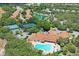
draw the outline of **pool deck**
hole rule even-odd
[[[44,42],[44,43],[31,41],[29,42],[34,46],[37,44],[44,44],[42,45],[51,44],[52,46],[50,51],[41,50],[44,51],[41,53],[45,55],[50,53],[51,53],[51,54],[55,52],[62,50],[61,49],[59,45],[55,43]]]

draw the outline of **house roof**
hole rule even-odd
[[[48,36],[48,39],[52,41],[52,40],[56,42],[57,39],[59,39],[58,32],[50,30],[47,32],[50,33],[46,36]]]
[[[32,10],[29,9],[25,10],[26,15],[24,16],[29,19],[32,18],[31,11]]]
[[[5,12],[0,6],[0,14],[6,13]]]
[[[40,32],[34,33],[28,37],[28,40],[34,40],[47,41],[56,42],[59,38],[63,38],[63,39],[68,37],[68,35],[69,33],[65,31],[60,32],[62,33],[58,33],[55,31],[49,30],[48,33],[44,33]]]
[[[0,37],[0,56],[4,56],[5,54],[5,46],[7,43],[8,42],[4,39],[1,39]]]
[[[0,38],[0,48],[4,48],[7,42],[6,40]]]
[[[16,18],[19,14],[20,10],[17,9],[11,16],[11,18],[16,19]]]
[[[59,37],[63,39],[68,37],[69,35],[70,34],[66,31],[62,31],[59,35]]]
[[[47,32],[51,35],[58,35],[56,31],[50,30]]]
[[[30,36],[27,38],[30,40],[38,40],[45,41],[49,41],[56,42],[59,37],[58,37],[57,33],[53,31],[51,32],[49,31],[48,33],[44,33],[40,32],[34,33]]]
[[[42,40],[42,42],[45,38],[45,35],[43,33],[39,32],[37,33],[36,34],[36,39],[38,40]]]

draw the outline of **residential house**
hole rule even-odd
[[[23,9],[21,7],[17,6],[16,5],[16,10],[11,16],[11,18],[16,19],[16,18],[19,14],[20,13],[24,12],[23,11]],[[23,18],[21,17],[20,17],[21,19]]]
[[[46,33],[42,32],[32,33],[28,38],[27,37],[28,41],[33,41],[46,42],[57,42],[57,40],[61,38],[64,39],[68,37],[69,35],[68,36],[69,33],[65,31],[58,32],[60,31],[56,32],[58,31],[56,31],[50,30]]]
[[[7,42],[5,39],[1,39],[0,37],[0,56],[6,55],[5,54],[5,46]]]
[[[63,39],[69,37],[69,33],[66,31],[62,31],[61,33],[60,31],[59,37]]]
[[[0,14],[6,13],[5,12],[0,6]]]
[[[32,10],[28,9],[26,11],[25,9],[26,16],[25,14],[26,19],[28,19],[32,18],[31,11]]]
[[[47,34],[40,32],[35,33],[31,34],[28,38],[29,41],[41,41],[42,42],[47,41],[56,42],[56,38],[57,39],[55,35],[56,35],[56,33],[52,34],[50,33],[49,35],[47,32]],[[52,35],[53,35],[53,36],[52,37]],[[53,38],[53,39],[52,40],[52,38]]]
[[[2,14],[6,13],[5,12],[0,6],[0,18],[2,18]]]
[[[16,18],[19,14],[20,10],[18,8],[11,16],[11,18],[16,19]]]

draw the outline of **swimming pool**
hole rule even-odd
[[[52,53],[60,51],[61,49],[60,45],[59,45],[55,43],[51,43],[47,42],[43,43],[39,42],[36,42],[35,41],[34,46],[35,49],[43,51],[42,54],[46,55],[47,54],[51,53],[52,55]]]
[[[53,47],[53,45],[52,44],[48,44],[38,43],[33,47],[36,49],[49,52],[52,51]]]

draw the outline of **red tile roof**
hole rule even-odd
[[[63,32],[58,33],[55,31],[49,30],[47,34],[40,32],[34,33],[29,36],[28,39],[29,40],[33,41],[33,40],[46,41],[56,42],[58,39],[62,38],[63,39],[68,37],[69,35],[69,33],[65,31],[61,31]]]
[[[32,18],[31,11],[32,10],[29,9],[25,10],[26,15],[24,16],[29,19]]]
[[[16,19],[16,18],[19,14],[20,10],[16,10],[11,16],[11,18]]]
[[[25,10],[26,15],[24,16],[29,19],[32,18],[31,12],[30,9],[29,9]],[[16,18],[19,14],[20,10],[17,9],[11,16],[11,18],[16,19]]]
[[[59,37],[63,39],[68,37],[69,35],[69,33],[65,31],[62,31],[59,35]]]
[[[27,38],[30,40],[36,40],[43,41],[47,41],[56,42],[59,38],[58,33],[55,31],[50,31],[52,30],[48,31],[48,32],[49,33],[45,34],[41,32],[34,33]]]

